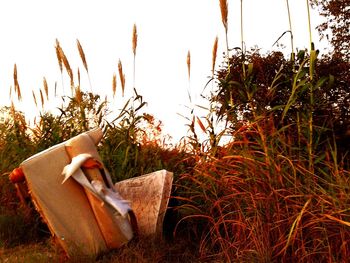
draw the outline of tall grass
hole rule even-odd
[[[112,176],[114,182],[128,178],[163,169],[173,171],[177,174],[186,169],[181,159],[187,158],[187,153],[180,147],[175,147],[167,143],[167,137],[162,132],[162,124],[144,110],[146,103],[134,88],[134,96],[128,100],[122,109],[114,109],[113,113],[117,116],[109,116],[111,112],[107,98],[103,100],[99,95],[82,91],[80,84],[80,70],[74,75],[71,65],[57,39],[55,48],[59,67],[62,75],[65,70],[69,77],[69,83],[71,87],[71,96],[62,95],[62,104],[58,108],[58,114],[45,111],[46,103],[50,103],[50,88],[45,78],[43,78],[43,86],[39,91],[42,109],[33,125],[26,124],[25,114],[16,110],[15,104],[1,109],[2,115],[6,117],[4,121],[0,123],[0,164],[0,254],[15,246],[46,240],[49,236],[49,232],[34,209],[26,210],[20,203],[16,196],[16,188],[8,179],[10,172],[23,161],[34,154],[50,147],[97,126],[103,128],[104,132],[103,142],[98,150]],[[85,69],[89,75],[87,60],[81,44],[77,39],[77,48]],[[118,68],[123,96],[125,87],[125,75],[123,71],[121,62],[119,59]],[[15,64],[14,69],[14,92],[20,99],[20,90],[18,82],[17,67]],[[6,260],[25,260],[38,257],[32,255],[11,257],[6,255]],[[133,51],[135,64],[137,36],[135,25],[133,33]],[[115,73],[112,85],[113,98],[115,96],[117,82]],[[38,106],[37,95],[32,91],[34,103]],[[32,204],[28,198],[29,206]],[[63,260],[58,254],[59,260]],[[164,251],[161,257],[165,256]],[[51,252],[46,252],[51,256]]]
[[[205,261],[244,262],[345,262],[349,256],[349,233],[350,220],[348,191],[350,191],[349,172],[344,165],[345,159],[338,156],[337,143],[329,127],[316,125],[314,121],[315,91],[324,88],[328,77],[317,77],[315,65],[317,54],[310,39],[312,48],[309,54],[299,58],[299,63],[289,63],[287,71],[281,68],[270,84],[270,93],[283,92],[286,96],[286,103],[269,107],[260,107],[256,103],[257,86],[254,82],[258,60],[249,62],[238,59],[226,63],[227,67],[217,78],[219,89],[213,94],[212,103],[222,103],[216,114],[230,123],[227,132],[231,132],[232,141],[224,145],[211,145],[204,152],[193,151],[197,161],[194,169],[181,175],[176,183],[182,218],[177,225],[175,233],[181,233],[183,228],[188,227],[190,236],[198,243],[200,258]],[[191,122],[192,141],[196,141],[198,137],[194,131],[194,121]],[[243,114],[234,118],[233,112],[239,110],[241,106]],[[210,134],[207,129],[202,129],[209,138]],[[220,9],[222,10],[224,1],[220,1]],[[233,79],[232,72],[239,76]],[[287,5],[290,20],[289,5]],[[330,120],[324,120],[325,124]]]

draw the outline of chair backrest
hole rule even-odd
[[[67,141],[52,147],[29,158],[20,165],[25,176],[31,197],[37,209],[48,226],[52,234],[67,253],[69,255],[80,253],[86,255],[96,255],[110,248],[117,247],[126,243],[132,238],[132,234],[127,236],[123,235],[117,236],[121,233],[118,225],[126,223],[120,217],[114,218],[115,212],[110,205],[104,205],[104,201],[97,195],[88,191],[74,179],[70,178],[62,184],[64,177],[62,174],[63,168],[71,163],[71,158],[66,150],[66,146],[77,140],[79,141],[82,137],[90,143],[90,151],[98,155],[95,147],[91,148],[91,145],[96,146],[102,138],[102,130],[98,128],[85,133],[83,136],[78,136]],[[83,170],[78,169],[80,173]]]

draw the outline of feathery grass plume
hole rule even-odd
[[[90,90],[92,91],[92,86],[90,78],[90,75],[88,70],[88,66],[85,54],[81,44],[79,40],[77,38],[77,45],[79,53],[85,69],[87,73],[90,86]]]
[[[44,107],[44,98],[42,90],[40,88],[40,96],[42,107],[43,109]]]
[[[80,43],[80,42],[77,38],[77,44],[78,50],[84,66],[87,72],[88,72],[88,67],[85,54],[81,44]]]
[[[136,71],[136,55],[137,41],[138,37],[137,32],[137,28],[135,23],[133,26],[132,44],[133,56],[134,54],[133,61],[133,87],[135,88]]]
[[[61,80],[63,92],[63,94],[65,93],[64,89],[63,72],[63,64],[62,59],[60,53],[61,48],[58,39],[56,39],[56,43],[55,48],[57,59],[59,66],[61,74]]]
[[[119,58],[118,65],[118,70],[121,83],[122,89],[122,96],[124,96],[125,84],[125,74],[123,73],[122,64],[121,60]]]
[[[190,80],[190,76],[191,64],[191,56],[190,51],[188,51],[187,56],[187,61],[186,59],[187,65],[188,73],[188,77]]]
[[[71,89],[73,89],[74,85],[73,72],[71,68],[68,60],[63,50],[60,45],[58,40],[56,38],[56,52],[58,59],[61,71],[62,71],[61,66],[62,68],[62,64],[63,64],[70,78],[71,84]]]
[[[212,74],[214,77],[214,72],[215,68],[217,55],[218,43],[218,36],[216,36],[213,47],[212,54]]]
[[[48,94],[48,86],[46,78],[44,76],[43,81],[44,90],[45,92],[47,101],[49,99]]]
[[[220,4],[220,8],[221,12],[222,22],[224,26],[226,33],[228,29],[228,5],[227,0],[219,0]]]
[[[37,102],[37,100],[33,89],[32,92],[32,93],[34,101],[36,107],[38,107]]]
[[[189,50],[188,50],[186,62],[187,64],[188,75],[189,85],[187,93],[188,91],[188,95],[190,103],[192,103],[192,101],[190,91],[190,78],[191,62],[191,55]]]
[[[60,51],[61,49],[60,44],[57,38],[56,40],[56,47],[55,45],[56,54],[59,66],[61,73],[63,73],[63,64],[61,54],[60,55],[61,51]]]
[[[228,4],[227,0],[219,0],[220,4],[220,8],[221,12],[222,22],[224,26],[225,31],[226,47],[226,52],[228,69],[230,70],[229,63],[229,54],[228,37]]]
[[[14,89],[15,93],[17,93],[18,99],[20,102],[22,98],[21,93],[20,87],[19,85],[17,71],[17,67],[15,63],[14,66],[14,71],[13,75],[14,81]]]
[[[132,43],[132,47],[134,56],[136,56],[137,40],[138,39],[137,30],[136,24],[134,24],[133,27]]]
[[[113,96],[114,98],[116,93],[117,81],[116,75],[114,72],[113,76],[112,85]]]
[[[10,100],[12,96],[12,89],[13,89],[12,85],[10,85],[9,96]]]

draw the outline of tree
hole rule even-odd
[[[284,127],[291,127],[289,136],[297,141],[295,129],[301,125],[308,130],[312,122],[312,136],[321,149],[334,134],[338,142],[338,149],[342,148],[342,152],[346,152],[350,144],[350,64],[339,56],[319,56],[314,58],[305,50],[301,50],[294,61],[285,58],[281,52],[272,52],[266,55],[261,55],[258,50],[251,50],[243,56],[239,51],[231,56],[229,63],[230,67],[224,66],[216,73],[217,88],[210,96],[210,100],[215,107],[216,115],[222,120],[226,121],[230,130],[234,132],[249,123],[260,122],[264,126],[263,122],[272,121],[277,129],[284,129]]]
[[[342,58],[348,62],[350,61],[350,0],[311,0],[312,5],[314,8],[318,8],[320,15],[326,18],[326,21],[317,27],[320,34],[321,38],[326,38],[330,42],[333,47],[333,56]]]

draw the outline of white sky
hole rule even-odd
[[[21,103],[14,99],[15,105],[28,115],[38,115],[40,109],[35,108],[32,96],[32,89],[39,96],[39,89],[43,86],[42,82],[44,75],[49,83],[51,108],[60,105],[53,99],[54,83],[58,82],[58,90],[62,91],[61,78],[54,47],[56,38],[58,38],[75,74],[79,66],[82,79],[82,89],[89,91],[90,87],[76,47],[76,39],[79,39],[84,49],[88,64],[93,91],[103,96],[107,94],[112,101],[112,75],[118,72],[117,62],[121,59],[126,77],[126,97],[121,99],[120,83],[118,78],[117,95],[112,106],[116,116],[124,100],[130,96],[133,84],[132,78],[133,58],[131,40],[133,23],[137,23],[138,41],[136,63],[136,88],[148,103],[147,111],[164,122],[164,130],[172,135],[175,141],[187,133],[186,120],[177,113],[189,116],[187,90],[189,86],[186,61],[188,49],[191,53],[191,79],[190,90],[194,103],[199,103],[199,95],[211,74],[212,49],[215,37],[219,36],[219,48],[217,65],[221,63],[225,37],[218,0],[58,0],[12,0],[0,2],[0,32],[1,36],[0,49],[0,105],[10,105],[9,89],[13,82],[13,65],[17,63],[18,77],[24,99]],[[244,36],[247,48],[257,45],[265,50],[271,50],[271,46],[283,32],[289,29],[286,5],[286,0],[244,0]],[[290,0],[295,46],[300,49],[309,47],[306,0]],[[240,0],[229,0],[229,44],[231,48],[240,46]],[[286,52],[290,50],[289,37],[285,36],[280,42],[286,45]],[[312,18],[312,27],[318,26],[320,19],[314,14]],[[313,34],[314,42],[318,43],[318,36],[315,30]],[[66,92],[70,91],[68,79],[65,83]]]

